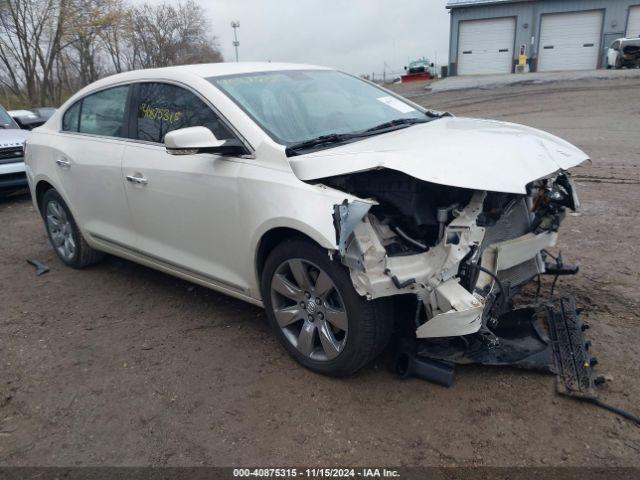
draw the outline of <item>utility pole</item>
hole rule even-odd
[[[234,33],[234,38],[233,45],[235,49],[235,59],[237,63],[238,61],[238,48],[240,44],[238,40],[237,34],[237,30],[240,26],[240,22],[238,21],[232,21],[231,24],[232,29],[233,27]]]

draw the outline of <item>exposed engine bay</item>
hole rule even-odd
[[[578,201],[570,177],[563,173],[531,183],[525,195],[477,191],[425,182],[400,172],[382,169],[322,179],[321,183],[374,202],[347,202],[335,206],[334,221],[341,260],[349,269],[354,286],[359,293],[370,299],[406,294],[417,295],[416,334],[418,338],[452,337],[472,334],[495,325],[497,318],[512,308],[511,299],[520,288],[545,271],[546,249],[555,246],[558,229],[568,209],[577,209]]]
[[[397,296],[414,298],[415,312],[408,336],[401,336],[395,371],[404,376],[413,375],[447,386],[453,382],[454,364],[477,363],[488,365],[504,365],[556,373],[558,392],[591,401],[598,399],[595,387],[604,380],[594,375],[593,368],[598,361],[588,355],[589,344],[582,334],[589,327],[581,321],[579,311],[572,296],[554,297],[553,291],[548,299],[523,304],[514,300],[518,292],[535,278],[546,273],[556,276],[576,274],[579,267],[564,264],[560,255],[555,256],[546,250],[555,246],[559,228],[568,209],[575,210],[580,205],[569,173],[562,171],[527,185],[526,194],[477,191],[425,182],[400,172],[381,169],[322,179],[322,183],[369,201],[347,201],[335,206],[333,214],[340,259],[349,269],[351,278],[358,293],[370,299]]]
[[[632,66],[636,66],[636,67],[640,65],[640,40],[634,39],[630,41],[625,41],[622,45],[622,61],[624,65]]]

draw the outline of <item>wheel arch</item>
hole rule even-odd
[[[46,192],[51,189],[55,189],[55,187],[48,181],[44,179],[40,179],[36,184],[35,189],[35,202],[39,212],[42,216],[42,200]]]
[[[42,215],[43,213],[41,208],[44,195],[48,190],[52,189],[56,191],[63,199],[78,225],[81,229],[75,206],[70,202],[64,189],[60,188],[59,184],[48,176],[44,175],[40,175],[35,178],[31,187],[30,187],[32,194],[32,201],[38,212]]]
[[[269,254],[276,246],[285,241],[293,238],[304,239],[325,249],[329,250],[337,250],[337,246],[324,235],[305,224],[296,222],[294,225],[273,225],[265,229],[257,236],[257,240],[253,242],[255,255],[254,262],[254,271],[256,279],[256,284],[260,290],[261,279],[264,265]]]

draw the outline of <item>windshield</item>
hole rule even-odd
[[[221,90],[237,104],[276,141],[284,145],[293,145],[328,135],[356,134],[389,122],[415,119],[423,120],[427,115],[381,89],[355,77],[332,70],[305,70],[264,72],[209,78],[210,82]]]
[[[0,107],[0,128],[15,128],[15,125],[12,119],[9,115],[4,109],[5,108]]]

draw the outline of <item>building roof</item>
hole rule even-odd
[[[506,3],[512,3],[524,1],[532,1],[530,0],[448,0],[446,7],[447,9],[454,8],[474,6],[493,4]]]

